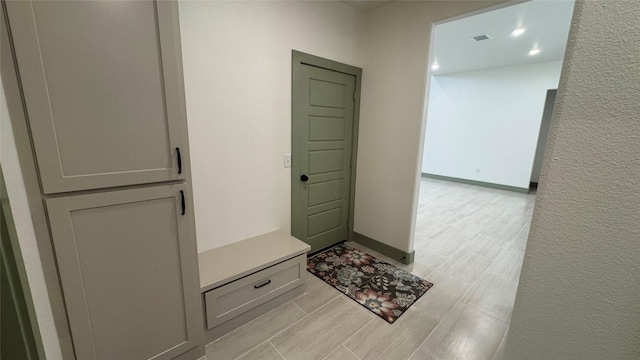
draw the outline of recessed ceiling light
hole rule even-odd
[[[525,28],[517,28],[513,30],[511,34],[512,37],[517,37],[522,35],[526,30]]]
[[[431,70],[438,70],[440,67],[438,63],[436,62],[434,62],[431,68],[433,69]]]
[[[538,48],[535,48],[531,49],[528,53],[528,55],[533,56],[534,56],[540,53],[541,50]]]

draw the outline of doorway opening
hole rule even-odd
[[[536,187],[540,181],[540,172],[556,91],[558,87],[573,10],[573,1],[530,1],[493,8],[487,11],[433,24],[428,74],[422,163],[414,239],[415,259],[413,272],[437,284],[448,284],[440,290],[434,287],[434,291],[449,310],[459,303],[488,315],[501,331],[505,331],[509,323],[516,293],[535,201]]]

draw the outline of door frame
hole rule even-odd
[[[296,210],[299,197],[299,193],[294,186],[295,182],[299,180],[299,172],[300,164],[299,160],[295,155],[295,150],[300,148],[300,139],[296,137],[297,131],[299,127],[295,120],[298,109],[297,105],[301,100],[299,95],[295,90],[301,75],[301,66],[306,65],[354,76],[355,80],[354,106],[351,154],[351,160],[349,206],[348,220],[347,224],[348,230],[348,240],[353,241],[354,206],[355,202],[357,158],[361,89],[362,69],[357,67],[294,50],[292,50],[291,107],[292,105],[291,116],[291,152],[292,156],[291,177],[291,235],[297,237],[300,231],[297,224],[301,213]]]

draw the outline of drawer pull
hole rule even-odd
[[[180,148],[178,147],[176,147],[177,158],[178,170],[178,174],[181,174],[182,172],[182,161],[181,157]]]
[[[185,216],[186,208],[184,192],[183,190],[180,190],[181,198],[181,215]]]
[[[258,284],[254,285],[254,288],[257,289],[265,286],[271,283],[271,280],[270,279],[265,282],[261,284]]]

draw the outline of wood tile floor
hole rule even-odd
[[[359,244],[351,243],[373,255],[433,282],[434,286],[392,325],[387,323],[309,273],[305,293],[217,340],[207,345],[206,360],[228,359],[293,360],[321,359],[336,360],[402,359],[423,360],[501,360],[521,267],[535,198],[535,194],[524,194],[422,178],[414,248],[416,252],[414,265],[403,265]]]

